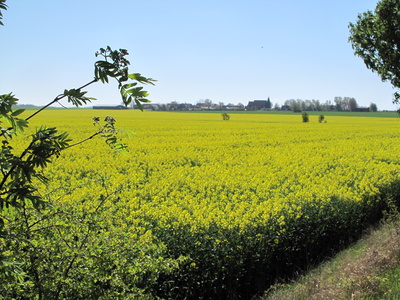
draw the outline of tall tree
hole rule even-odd
[[[400,88],[400,0],[380,0],[374,11],[367,11],[358,15],[357,22],[349,24],[350,34],[349,40],[354,50],[355,54],[363,59],[366,66],[381,77],[382,81],[388,81],[396,88]],[[400,103],[400,93],[396,92],[394,95],[394,103]]]
[[[348,106],[349,110],[353,112],[357,110],[358,106],[358,104],[355,98],[348,98]],[[346,96],[345,98],[347,98]]]
[[[318,100],[313,99],[312,101],[312,105],[316,111],[320,111],[322,110],[321,107],[320,101]]]
[[[204,101],[204,105],[208,107],[209,110],[212,106],[213,102],[209,99],[205,99]]]
[[[341,111],[344,110],[343,105],[342,107],[343,101],[342,97],[336,97],[334,98],[335,106],[337,111]]]

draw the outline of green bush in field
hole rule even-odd
[[[230,115],[226,113],[222,113],[221,115],[222,115],[223,120],[229,120],[230,119]]]
[[[305,122],[309,122],[309,114],[308,113],[304,111],[303,113],[302,111],[302,121]]]

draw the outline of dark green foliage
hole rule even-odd
[[[371,103],[370,106],[370,112],[377,112],[378,109],[376,104],[375,103]]]
[[[18,103],[18,99],[11,94],[0,95],[0,114],[2,118],[4,118],[7,123],[8,127],[0,127],[2,137],[7,139],[11,139],[13,135],[27,127],[27,122],[25,119],[17,118],[17,116],[24,112],[24,109],[18,109],[13,111],[12,107]],[[0,125],[3,123],[0,119]]]
[[[97,61],[95,64],[95,79],[107,84],[109,80],[108,78],[111,77],[117,80],[123,102],[127,106],[131,104],[133,100],[139,108],[142,109],[141,103],[146,102],[151,102],[147,99],[148,93],[142,89],[144,88],[136,86],[138,82],[144,84],[154,84],[155,79],[147,78],[138,73],[130,74],[128,72],[128,67],[131,63],[124,57],[129,54],[126,49],[112,50],[108,45],[107,48],[101,48],[99,52],[96,52],[96,56],[103,56],[105,60]],[[134,80],[135,82],[127,82],[130,80]],[[112,62],[108,62],[111,58]]]
[[[133,233],[113,224],[128,224],[107,209],[107,202],[117,202],[122,186],[112,189],[108,182],[111,178],[100,178],[103,190],[95,190],[83,206],[78,203],[56,203],[40,211],[26,204],[18,210],[12,209],[8,210],[7,233],[1,240],[0,249],[8,254],[7,259],[15,264],[14,269],[6,268],[11,275],[17,271],[24,279],[19,281],[5,273],[0,273],[0,295],[7,299],[149,299],[150,288],[155,285],[160,272],[167,274],[178,267],[178,260],[167,259],[164,247],[147,234],[144,228]],[[77,187],[65,187],[65,193],[72,193]],[[113,212],[119,211],[114,207]]]
[[[115,127],[116,120],[112,117],[111,116],[107,116],[104,120],[104,125],[101,125],[100,120],[98,117],[93,118],[94,124],[94,125],[98,126],[100,135],[112,149],[119,151],[124,151],[127,149],[127,145],[121,142],[121,141],[117,136],[118,131]]]
[[[367,67],[378,74],[383,81],[388,81],[396,88],[400,88],[400,64],[399,66],[400,57],[400,0],[382,0],[378,2],[375,11],[369,11],[359,14],[357,22],[349,25],[350,31],[350,35],[349,39],[356,55],[362,58]],[[400,95],[397,91],[394,96],[394,102],[397,103],[400,101]]]
[[[0,165],[3,178],[0,182],[0,208],[9,207],[20,207],[27,199],[37,208],[43,205],[41,200],[32,184],[32,179],[37,178],[45,182],[46,178],[40,172],[50,163],[52,158],[58,157],[62,150],[86,141],[98,135],[104,138],[107,144],[115,150],[126,150],[126,145],[117,137],[118,131],[115,127],[116,120],[109,116],[104,120],[105,124],[101,125],[98,119],[94,119],[94,125],[98,126],[98,131],[86,139],[72,145],[67,133],[58,133],[57,128],[40,127],[31,137],[31,142],[22,153],[16,154],[8,142],[13,136],[28,126],[28,120],[35,116],[47,107],[67,96],[69,102],[78,107],[96,99],[85,96],[87,92],[81,89],[95,82],[98,78],[77,89],[70,89],[65,91],[48,104],[25,119],[17,118],[25,110],[19,109],[13,111],[12,107],[19,101],[11,94],[0,95],[0,128],[3,138],[0,156],[2,159]],[[113,51],[109,46],[102,54],[107,59],[111,58],[114,62],[100,61],[96,62],[96,66],[104,65],[109,67],[99,68],[97,72],[102,79],[115,78],[121,82],[121,76],[130,76],[139,82],[152,83],[152,80],[141,76],[128,74],[129,61],[124,56],[128,54],[126,50]],[[128,98],[137,94],[128,92]],[[8,126],[3,126],[4,120]],[[148,94],[142,90],[141,94]],[[142,98],[134,100],[142,101]]]
[[[318,119],[319,123],[322,123],[324,121],[325,117],[325,116],[321,114],[321,116],[320,114]]]
[[[72,104],[77,107],[89,103],[94,100],[97,100],[94,98],[89,98],[84,95],[88,92],[84,91],[79,90],[81,89],[71,89],[69,90],[64,90],[64,93],[61,95],[68,97],[68,102]]]

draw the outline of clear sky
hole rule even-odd
[[[41,105],[46,104],[65,89],[78,87],[93,79],[93,64],[96,60],[94,54],[100,47],[125,48],[130,52],[131,72],[137,72],[157,80],[156,86],[147,88],[153,103],[166,103],[172,101],[196,103],[201,99],[209,99],[216,102],[247,104],[251,100],[271,98],[272,103],[282,103],[289,99],[317,99],[324,102],[337,96],[354,97],[360,106],[369,106],[371,102],[377,103],[379,109],[398,109],[392,103],[392,95],[394,91],[389,83],[382,83],[378,75],[367,69],[361,58],[355,57],[348,39],[349,33],[348,24],[355,21],[359,13],[376,8],[377,0],[213,0],[190,1],[184,0],[141,0],[70,0],[66,1],[46,0],[7,0],[8,10],[2,13],[4,26],[0,28],[1,51],[0,60],[0,93],[12,92],[20,99],[20,103]],[[98,99],[95,104],[121,104],[116,86],[98,84],[88,88],[88,95]]]

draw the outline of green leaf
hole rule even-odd
[[[133,74],[128,74],[128,78],[132,79],[144,84],[150,84],[154,85],[155,80],[151,78],[147,78],[143,76],[139,73],[131,73]]]
[[[141,89],[142,91],[143,87],[135,87],[137,88],[132,88],[128,90],[126,90],[127,95],[128,94],[137,95],[141,95]]]
[[[134,87],[138,84],[135,82],[127,84],[126,84],[121,87],[126,90],[130,88]]]
[[[15,117],[19,115],[25,111],[25,109],[18,109],[14,111],[11,115],[11,116]]]
[[[135,102],[138,107],[141,111],[143,111],[143,107],[141,103],[141,102],[136,99],[135,98]]]
[[[150,103],[151,101],[149,99],[143,98],[136,98],[136,100],[142,102],[146,103]]]

